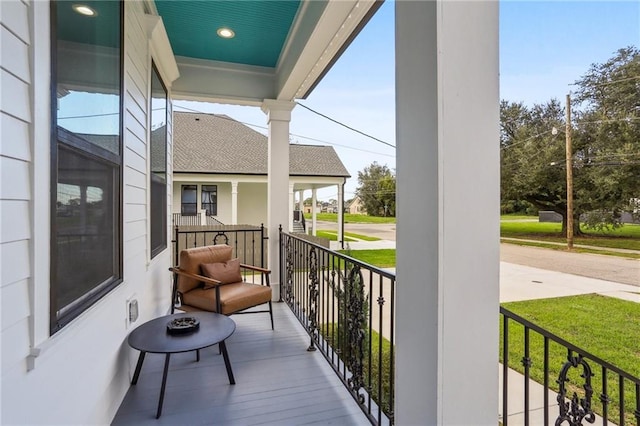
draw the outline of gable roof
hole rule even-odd
[[[225,115],[220,115],[197,113],[174,112],[173,131],[173,149],[174,153],[173,170],[177,173],[251,174],[267,175],[268,140],[266,136]],[[332,146],[327,146],[290,144],[290,175],[299,176],[351,177]]]

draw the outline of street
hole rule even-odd
[[[614,256],[580,253],[575,253],[558,250],[553,250],[535,247],[503,243],[500,252],[501,261],[510,263],[581,276],[636,286],[640,287],[640,259],[632,259]],[[396,224],[345,223],[345,232],[349,232],[376,237],[386,240],[395,241],[396,235]],[[333,222],[323,222],[317,221],[317,228],[323,230],[337,230],[337,224]]]

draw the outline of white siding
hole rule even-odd
[[[109,424],[129,386],[137,353],[126,346],[126,337],[131,327],[168,311],[170,296],[170,248],[149,261],[148,244],[148,122],[147,118],[150,69],[149,41],[143,18],[143,2],[125,1],[125,37],[123,194],[124,205],[123,232],[124,282],[105,297],[52,337],[48,335],[49,311],[49,203],[46,196],[49,192],[49,68],[49,3],[41,1],[0,0],[1,73],[0,208],[0,270],[1,334],[2,344],[0,424]],[[137,297],[140,307],[140,316],[135,324],[128,324],[126,300]],[[169,145],[171,141],[171,129],[169,124]]]
[[[28,22],[29,7],[21,1],[0,1],[0,61],[1,125],[0,156],[0,262],[1,280],[0,284],[1,318],[1,356],[2,395],[7,393],[5,376],[12,370],[24,367],[30,344],[29,321],[31,313],[29,295],[29,286],[32,266],[30,261],[31,219],[29,205],[31,199],[29,167],[32,160],[29,127],[32,117],[30,106],[30,83],[32,78],[28,63],[28,47],[31,43]],[[0,412],[4,412],[8,405],[2,402]],[[4,423],[4,413],[0,423]]]

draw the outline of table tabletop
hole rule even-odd
[[[131,347],[143,352],[154,353],[176,353],[193,351],[211,346],[223,341],[233,334],[236,327],[235,322],[230,318],[220,314],[208,312],[189,312],[164,316],[149,321],[140,325],[129,334],[128,343]],[[181,334],[168,334],[167,329],[167,324],[174,319],[183,317],[194,317],[199,320],[200,324],[199,328],[191,333]]]

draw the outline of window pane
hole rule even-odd
[[[167,151],[167,130],[166,126],[167,114],[167,93],[161,81],[156,68],[153,65],[151,76],[151,140],[150,144],[151,166],[150,186],[151,190],[150,197],[151,205],[150,216],[151,234],[150,238],[151,246],[151,258],[167,247],[167,191],[166,187]]]
[[[182,185],[181,202],[181,214],[186,216],[197,215],[197,185]]]
[[[58,110],[57,115],[58,125],[86,141],[118,155],[120,151],[120,9],[120,3],[116,1],[86,1],[82,3],[95,10],[96,16],[91,17],[79,14],[73,8],[75,3],[68,1],[58,1],[57,6],[57,76],[56,86]]]
[[[52,165],[56,180],[52,181],[54,210],[52,228],[51,331],[55,332],[86,309],[121,281],[121,182],[121,36],[122,32],[121,1],[83,1],[82,4],[94,12],[91,16],[80,14],[73,8],[79,3],[68,1],[57,1],[52,16],[52,26],[56,32],[56,39],[52,43],[52,85],[55,89],[52,101],[56,107],[52,119],[56,142],[53,148]]]
[[[61,148],[58,152],[59,162],[56,207],[56,259],[57,269],[55,298],[58,311],[63,313],[77,300],[88,294],[97,286],[116,277],[117,273],[116,257],[118,250],[114,236],[116,227],[113,205],[113,197],[116,178],[113,168],[89,157],[79,154],[68,149]]]
[[[202,193],[201,197],[202,209],[205,209],[207,215],[212,216],[217,215],[217,185],[202,185]]]

